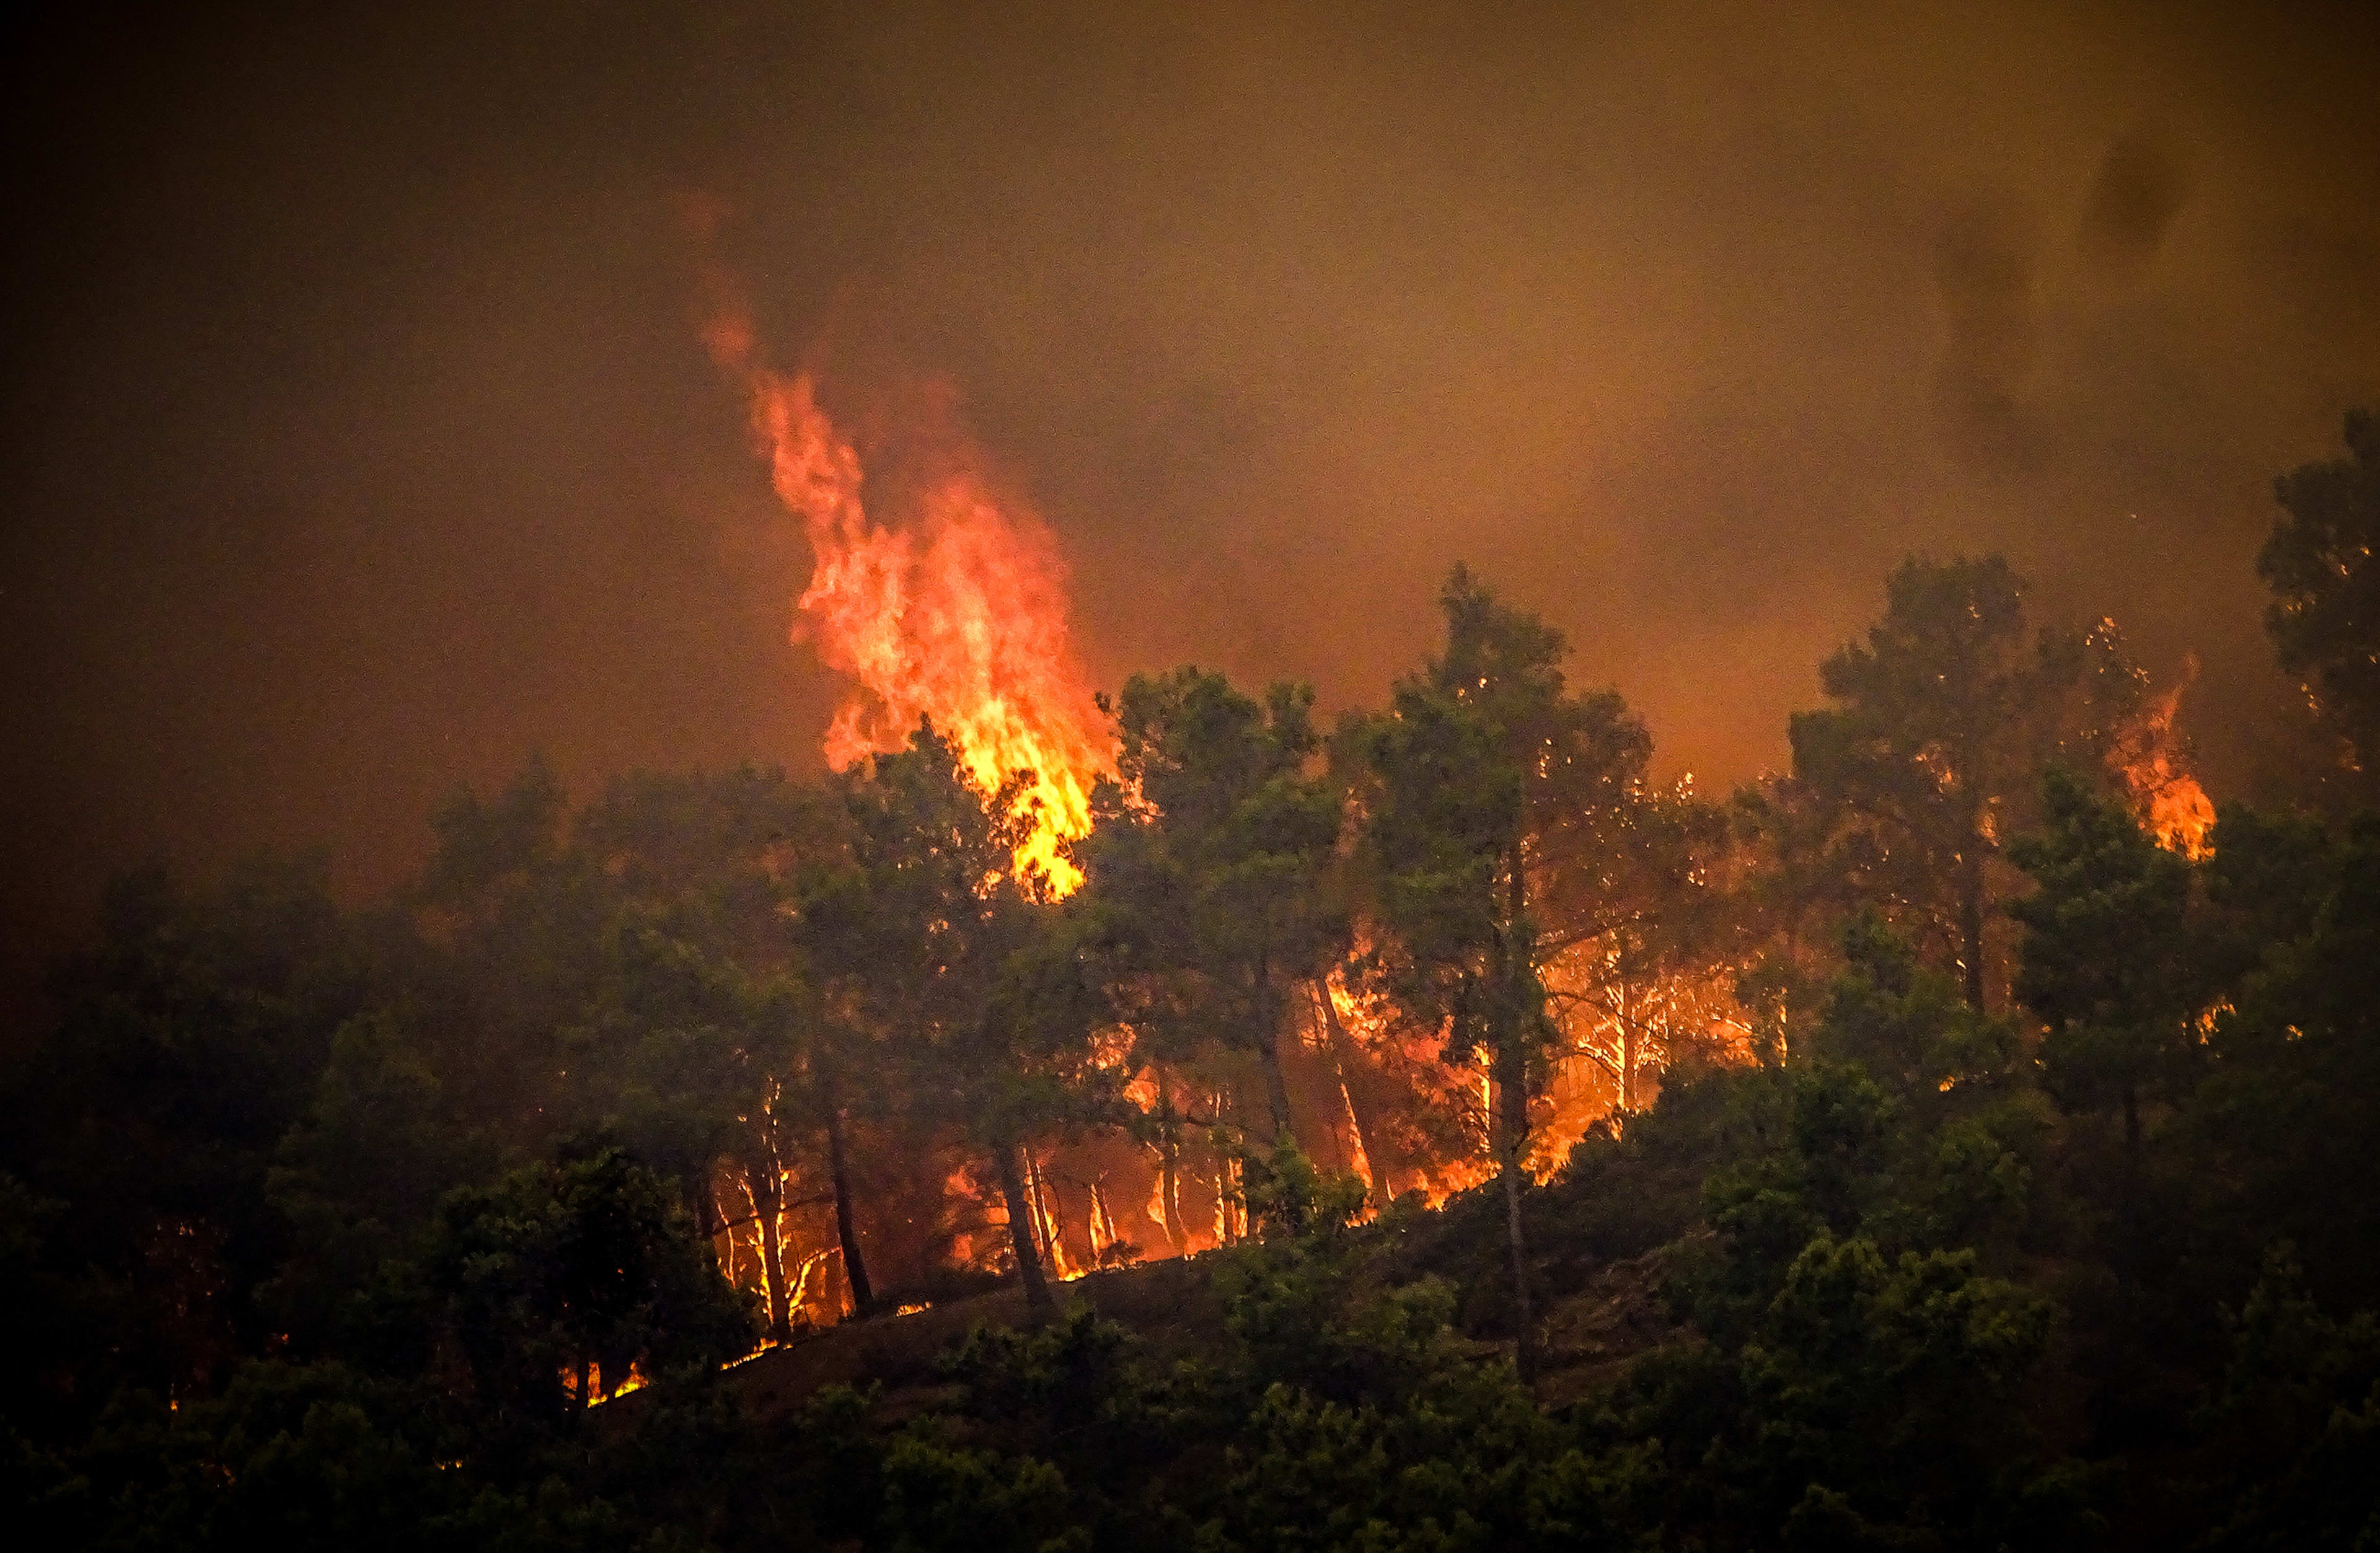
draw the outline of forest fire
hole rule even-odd
[[[12,450],[1,545],[11,859],[0,875],[0,1522],[24,1548],[643,1553],[1429,1553],[1478,1549],[2380,1550],[2380,6],[463,6],[136,8],[32,6],[13,60]]]
[[[796,639],[809,642],[828,666],[857,681],[857,692],[840,706],[824,739],[829,764],[837,770],[903,746],[921,718],[928,718],[958,746],[977,781],[989,792],[1019,770],[1034,772],[1027,802],[1038,807],[1038,825],[1017,861],[1043,871],[1060,895],[1077,886],[1081,874],[1058,853],[1062,843],[1087,832],[1089,786],[1111,762],[1069,638],[1064,563],[1038,518],[994,497],[965,449],[941,449],[953,465],[889,525],[871,519],[862,502],[862,458],[820,407],[813,374],[783,375],[760,361],[749,321],[732,313],[716,318],[704,334],[715,360],[740,377],[750,394],[752,421],[780,501],[802,519],[817,564],[798,604]]]
[[[2216,811],[2199,782],[2182,767],[2174,725],[2180,699],[2198,669],[2193,658],[2180,683],[2155,698],[2118,736],[2109,761],[2122,781],[2137,819],[2158,843],[2196,862],[2210,855]]]

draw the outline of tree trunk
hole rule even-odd
[[[1271,1135],[1269,1141],[1276,1143],[1285,1138],[1293,1138],[1289,1098],[1278,1052],[1279,1033],[1277,1029],[1271,1039],[1260,1049],[1261,1062],[1266,1079]]]
[[[1499,989],[1502,1027],[1495,1045],[1491,1075],[1500,1088],[1501,1171],[1507,1212],[1508,1239],[1514,1280],[1517,1372],[1524,1385],[1533,1383],[1536,1371],[1536,1338],[1523,1225],[1523,1153],[1528,1134],[1527,1042],[1535,1037],[1535,1011],[1525,991],[1535,972],[1527,952],[1525,861],[1519,837],[1514,837],[1507,865],[1508,920],[1500,942],[1496,971],[1504,983]]]
[[[844,1123],[838,1098],[830,1093],[827,1109],[827,1130],[835,1214],[844,1276],[856,1315],[867,1316],[874,1303],[856,1232],[844,1133]]]
[[[1108,1201],[1103,1180],[1093,1182],[1087,1188],[1089,1202],[1089,1242],[1091,1253],[1091,1265],[1094,1269],[1105,1266],[1109,1256],[1122,1242],[1122,1236]]]
[[[1524,1054],[1516,1042],[1508,1041],[1497,1053],[1495,1066],[1499,1090],[1500,1171],[1505,1199],[1509,1246],[1514,1281],[1517,1366],[1524,1384],[1534,1381],[1536,1367],[1536,1338],[1523,1229],[1523,1151],[1527,1134],[1527,1099]]]
[[[1008,1215],[1013,1244],[1023,1283],[1028,1312],[1038,1315],[1055,1308],[1032,1231],[1033,1207],[1028,1204],[1014,1147],[1003,1147],[994,1149],[999,1181]]]
[[[1965,1001],[1978,1013],[1986,1013],[1984,963],[1985,880],[1981,836],[1971,834],[1961,864],[1959,884],[1959,906]]]
[[[1620,1082],[1620,1106],[1624,1113],[1634,1110],[1634,1075],[1636,1068],[1637,1031],[1632,1013],[1628,984],[1623,975],[1620,987],[1620,1013],[1621,1057]]]
[[[764,1280],[769,1304],[771,1340],[782,1344],[790,1338],[790,1310],[785,1283],[779,1219],[782,1193],[773,1164],[765,1167],[747,1166],[747,1178],[760,1231]]]
[[[1213,1150],[1213,1167],[1217,1195],[1216,1228],[1218,1244],[1228,1245],[1236,1244],[1239,1238],[1234,1226],[1233,1207],[1234,1185],[1237,1179],[1236,1161],[1231,1150],[1220,1147]],[[1219,1128],[1230,1124],[1225,1122],[1235,1110],[1231,1086],[1226,1085],[1218,1088],[1213,1098],[1213,1107]]]
[[[1158,1070],[1161,1208],[1168,1243],[1178,1256],[1188,1254],[1187,1236],[1183,1225],[1179,1184],[1180,1153],[1177,1121],[1162,1070]]]
[[[1168,1139],[1161,1162],[1163,1202],[1169,1243],[1177,1255],[1187,1255],[1189,1250],[1186,1228],[1182,1221],[1179,1147],[1178,1141]]]
[[[715,1261],[721,1261],[719,1242],[723,1231],[722,1218],[714,1196],[714,1186],[710,1165],[706,1165],[699,1183],[694,1194],[696,1212],[700,1234]],[[721,1270],[732,1282],[734,1272],[734,1242],[732,1233],[727,1233],[727,1252]]]
[[[1271,996],[1269,967],[1260,967],[1257,1000],[1265,1030],[1257,1047],[1267,1087],[1272,1144],[1294,1137],[1290,1101],[1280,1054],[1280,1045],[1287,1021],[1285,1001]]]
[[[1070,1274],[1069,1258],[1062,1244],[1063,1227],[1057,1193],[1035,1153],[1028,1147],[1025,1151],[1025,1183],[1027,1197],[1034,1210],[1048,1269],[1062,1280]]]
[[[1390,1204],[1384,1167],[1372,1156],[1372,1140],[1380,1134],[1366,1119],[1356,1095],[1357,1085],[1350,1076],[1351,1071],[1360,1071],[1361,1056],[1339,1016],[1326,979],[1318,977],[1309,983],[1320,1012],[1354,1137],[1354,1149],[1363,1160],[1367,1195],[1376,1208],[1384,1210]]]

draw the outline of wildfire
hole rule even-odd
[[[2180,683],[2155,699],[2119,734],[2109,760],[2122,779],[2140,823],[2162,845],[2194,861],[2209,855],[2213,850],[2210,839],[2216,819],[2214,806],[2197,780],[2181,768],[2173,725],[2181,698],[2198,665],[2192,658]]]
[[[713,358],[741,380],[750,394],[753,428],[782,504],[803,520],[817,565],[799,601],[795,639],[808,641],[829,666],[858,682],[832,720],[824,744],[829,765],[839,770],[869,755],[902,748],[922,717],[929,717],[960,751],[976,779],[989,791],[1017,770],[1031,770],[1038,827],[1017,855],[1018,866],[1041,868],[1061,895],[1079,885],[1081,874],[1058,853],[1062,843],[1087,832],[1089,787],[1111,763],[1110,746],[1070,644],[1064,565],[1047,529],[1034,515],[996,500],[964,453],[888,526],[871,519],[862,504],[862,459],[819,406],[812,374],[782,375],[759,360],[748,322],[730,313],[705,331]]]

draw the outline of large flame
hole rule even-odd
[[[2214,806],[2196,778],[2184,769],[2174,725],[2182,694],[2198,671],[2194,656],[2190,661],[2180,683],[2155,698],[2119,734],[2109,762],[2122,779],[2141,826],[2164,846],[2195,861],[2210,855],[2216,815]]]
[[[1047,528],[1031,514],[997,501],[963,457],[957,471],[941,476],[891,528],[872,521],[862,505],[862,460],[818,406],[812,374],[782,375],[758,360],[748,322],[728,314],[705,331],[714,358],[743,380],[751,396],[753,424],[781,502],[804,521],[817,566],[799,601],[795,639],[808,641],[828,665],[857,681],[857,691],[839,707],[825,737],[826,757],[834,770],[903,746],[923,716],[952,740],[987,792],[1019,770],[1031,770],[1038,821],[1017,863],[1043,870],[1062,895],[1082,878],[1058,849],[1089,829],[1089,787],[1112,758],[1069,638],[1064,566]]]

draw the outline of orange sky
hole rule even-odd
[[[1817,658],[1864,625],[1902,554],[2006,549],[2054,615],[2115,613],[2159,674],[2205,663],[2185,710],[2223,792],[2288,765],[2252,567],[2277,470],[2335,451],[2341,410],[2380,398],[2380,22],[2293,6],[1892,6],[1812,20],[1748,6],[1031,9],[555,5],[412,9],[371,26],[79,11],[72,33],[17,32],[5,108],[30,155],[9,168],[6,511],[0,562],[10,826],[0,874],[6,977],[57,943],[107,871],[156,851],[202,868],[260,841],[326,841],[350,886],[382,885],[419,857],[428,807],[458,783],[493,783],[540,746],[582,787],[630,764],[811,762],[838,688],[786,638],[808,557],[750,454],[742,406],[705,358],[686,198],[703,194],[767,337],[786,354],[815,346],[830,409],[864,433],[917,413],[957,416],[1053,529],[1074,572],[1075,635],[1096,683],[1186,660],[1316,683],[1328,707],[1371,698],[1429,648],[1434,585],[1458,556],[1570,632],[1582,681],[1615,683],[1648,718],[1664,767],[1719,786],[1781,761],[1786,712],[1815,698]]]

